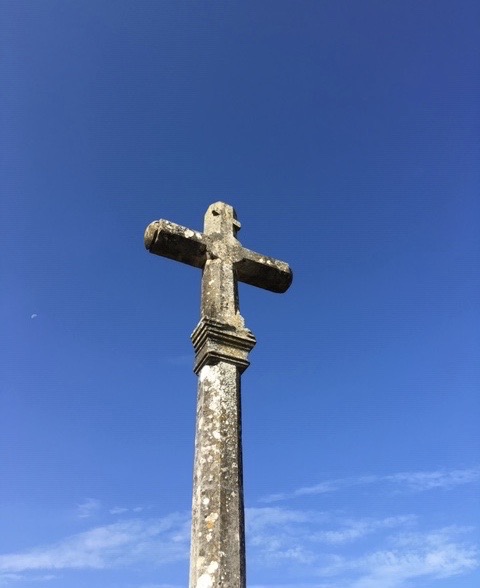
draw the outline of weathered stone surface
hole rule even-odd
[[[194,371],[199,376],[196,429],[190,572],[190,588],[246,588],[241,435],[240,374],[249,366],[248,355],[255,344],[255,337],[245,326],[239,307],[237,283],[240,281],[275,292],[285,292],[292,282],[292,272],[286,263],[251,251],[242,247],[236,236],[241,227],[233,207],[218,201],[207,209],[203,234],[161,219],[150,224],[145,231],[145,246],[151,252],[202,269],[202,289],[201,318],[191,337],[196,354]]]
[[[194,370],[197,375],[205,364],[214,364],[219,361],[225,361],[237,366],[241,373],[249,366],[248,354],[254,346],[257,341],[249,329],[243,328],[233,327],[220,322],[205,318],[203,317],[192,334],[191,338],[196,354]]]
[[[207,246],[205,236],[200,233],[191,230],[171,222],[163,220],[152,222],[146,229],[144,239],[145,247],[152,253],[185,263],[200,268],[204,266],[206,259]]]
[[[233,364],[221,361],[212,365],[204,365],[199,372],[193,501],[192,512],[192,535],[190,565],[190,588],[242,588],[246,587],[244,523],[241,436],[240,377],[238,368]]]
[[[223,309],[222,316],[236,309],[235,304],[231,299],[234,293],[234,282],[239,281],[278,293],[286,292],[292,281],[292,272],[287,263],[254,252],[242,247],[236,236],[241,227],[233,207],[218,201],[209,207],[205,215],[204,234],[164,220],[155,221],[148,226],[145,232],[145,246],[150,252],[200,268],[207,272],[208,282],[215,280],[210,286],[228,290],[223,302],[219,307]],[[212,318],[220,318],[215,315],[216,304],[210,311]],[[208,286],[204,287],[206,297],[208,293]],[[217,260],[217,263],[206,264]],[[227,271],[227,267],[233,271]]]

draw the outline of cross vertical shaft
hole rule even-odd
[[[240,224],[232,207],[219,201],[208,208],[202,233],[162,220],[150,224],[145,233],[145,246],[149,251],[202,269],[202,296],[200,321],[192,334],[192,340],[196,354],[194,370],[198,377],[191,549],[190,560],[190,588],[246,588],[242,453],[241,434],[241,374],[249,366],[248,355],[256,341],[250,330],[245,327],[239,308],[237,282],[240,281],[276,292],[285,292],[292,280],[291,270],[286,263],[255,253],[242,247],[236,237]]]
[[[244,516],[242,466],[241,429],[240,374],[237,366],[226,361],[221,361],[214,365],[204,365],[199,373],[193,497],[192,506],[192,535],[190,565],[190,587],[227,586],[242,588],[246,586]]]

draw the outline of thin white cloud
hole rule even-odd
[[[109,513],[113,515],[122,514],[128,512],[129,509],[128,508],[120,507],[114,507],[109,510]]]
[[[477,547],[457,541],[455,536],[458,531],[454,528],[446,528],[426,533],[409,533],[409,541],[401,540],[392,549],[375,551],[357,558],[338,558],[334,564],[318,572],[325,576],[339,576],[338,581],[331,586],[358,588],[401,588],[410,584],[415,580],[435,580],[464,574],[475,569],[480,565]]]
[[[312,512],[307,512],[267,508],[263,514],[260,509],[250,509],[250,557],[264,569],[271,567],[285,571],[285,584],[269,584],[258,588],[350,588],[406,588],[410,586],[420,586],[425,582],[466,574],[480,566],[479,549],[462,535],[467,535],[472,529],[460,529],[453,526],[435,530],[419,531],[417,517],[409,515],[376,519],[354,519],[346,520],[332,514],[320,513],[312,518]],[[288,575],[292,570],[305,580],[304,570],[307,566],[312,580],[317,576],[318,582],[288,584]],[[383,547],[375,549],[375,543]]]
[[[389,517],[377,520],[373,519],[362,519],[356,520],[348,519],[344,521],[339,520],[339,529],[320,531],[312,535],[312,540],[327,544],[338,545],[349,543],[370,535],[381,530],[389,529],[407,526],[412,524],[416,521],[416,517],[412,515],[403,516]]]
[[[253,532],[257,532],[266,528],[270,528],[274,526],[284,526],[289,524],[313,522],[325,521],[325,515],[314,511],[307,511],[288,509],[277,507],[265,507],[261,508],[246,508],[246,522],[247,528]]]
[[[464,469],[428,471],[404,472],[380,476],[363,476],[328,480],[312,486],[302,487],[290,493],[276,493],[261,497],[260,502],[267,503],[277,502],[296,497],[310,495],[316,495],[335,492],[356,486],[380,484],[387,484],[391,491],[397,492],[401,491],[420,492],[436,489],[448,490],[457,486],[478,482],[480,478],[480,467],[473,467]]]
[[[80,518],[89,518],[99,511],[101,507],[101,504],[99,500],[91,498],[87,498],[83,503],[77,505],[77,516]]]
[[[102,569],[119,567],[141,561],[154,561],[160,564],[186,559],[188,551],[188,534],[184,531],[189,518],[183,514],[173,514],[163,518],[144,521],[136,519],[94,528],[90,530],[70,537],[53,545],[33,549],[26,552],[0,555],[0,572],[7,574],[23,573],[36,570],[87,569]]]
[[[299,488],[290,495],[293,496],[302,496],[312,494],[321,494],[335,492],[339,490],[353,486],[369,484],[379,481],[381,478],[377,476],[362,476],[364,477],[337,479],[333,480],[325,481],[313,486]]]
[[[476,468],[462,469],[447,471],[438,471],[416,472],[399,473],[389,476],[385,476],[385,480],[393,482],[405,486],[409,489],[415,491],[424,491],[436,488],[449,489],[460,485],[472,483],[480,480],[480,467]]]
[[[138,513],[139,513],[147,509],[149,507],[141,506],[137,506],[133,508],[129,508],[125,507],[116,506],[112,508],[110,508],[108,512],[113,515],[124,514],[129,512]]]
[[[29,575],[13,573],[0,574],[0,586],[7,586],[11,585],[15,582],[47,582],[53,580],[57,578],[54,574],[34,575]]]
[[[252,548],[251,553],[261,564],[269,566],[278,566],[283,561],[312,566],[319,563],[323,556],[329,556],[328,547],[333,546],[337,547],[357,542],[368,535],[392,530],[396,532],[406,530],[415,524],[416,517],[408,515],[375,519],[371,518],[353,519],[346,519],[330,513],[287,509],[279,507],[267,507],[263,508],[249,508],[246,512],[248,542]]]
[[[422,521],[413,515],[382,517],[347,517],[342,513],[266,506],[262,508],[246,508],[246,514],[249,569],[275,570],[274,574],[284,578],[285,584],[267,585],[262,588],[398,588],[420,586],[424,582],[468,573],[480,565],[477,549],[468,538],[473,529],[461,529],[453,526],[435,530],[418,529]],[[159,519],[128,519],[110,525],[98,526],[53,544],[16,553],[0,555],[0,586],[14,586],[18,580],[32,581],[41,574],[52,574],[62,570],[102,570],[156,566],[188,560],[190,525],[188,513],[174,513]],[[143,584],[140,588],[178,588],[167,584]]]

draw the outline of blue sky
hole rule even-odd
[[[199,318],[200,271],[146,253],[142,233],[151,221],[164,218],[201,231],[206,207],[219,199],[235,206],[243,228],[238,236],[245,247],[287,261],[295,271],[292,288],[283,296],[241,285],[241,311],[258,342],[243,380],[243,416],[249,588],[475,588],[480,585],[479,438],[479,202],[480,6],[475,1],[208,1],[3,0],[0,10],[2,123],[1,299],[2,361],[1,365],[0,578],[1,588],[179,588],[187,585],[196,380],[189,336]]]

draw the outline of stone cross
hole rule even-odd
[[[201,319],[191,336],[196,355],[194,369],[199,378],[198,387],[190,564],[190,588],[246,588],[241,422],[240,376],[249,365],[248,354],[257,342],[251,331],[245,327],[243,318],[240,314],[237,285],[239,281],[278,293],[286,292],[291,283],[293,274],[287,263],[245,249],[236,238],[240,226],[234,208],[227,204],[218,202],[211,205],[206,212],[203,234],[164,220],[151,223],[145,231],[145,246],[150,252],[202,269]]]

